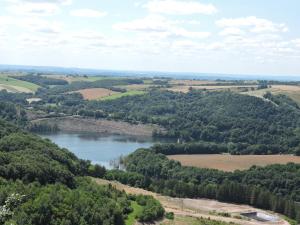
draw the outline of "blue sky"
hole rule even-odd
[[[121,70],[141,70],[187,72],[243,74],[300,75],[300,0],[294,0],[156,0],[5,0],[0,0],[0,64],[12,64],[75,67]]]

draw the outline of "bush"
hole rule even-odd
[[[165,214],[165,218],[169,219],[170,220],[174,220],[174,213],[172,212],[168,212]]]

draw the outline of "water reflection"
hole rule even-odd
[[[39,135],[43,137],[51,140],[59,146],[68,149],[80,158],[92,161],[92,163],[100,164],[109,168],[110,161],[117,159],[121,156],[125,156],[139,148],[147,148],[151,146],[156,143],[163,142],[170,142],[170,140],[128,136],[124,135],[102,135],[95,133],[70,133],[58,132],[60,133],[44,134]]]

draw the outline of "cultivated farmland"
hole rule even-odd
[[[0,76],[0,90],[2,90],[4,89],[10,92],[20,92],[31,93],[37,91],[37,90],[39,87],[38,85],[28,82],[15,79],[4,75],[5,76]]]
[[[288,155],[238,155],[214,154],[212,155],[176,155],[168,156],[168,158],[178,161],[182,163],[182,165],[188,166],[192,166],[202,168],[208,168],[221,170],[225,171],[244,170],[249,169],[252,165],[262,166],[266,166],[272,164],[286,164],[290,162],[296,163],[300,163],[300,157],[296,156]]]
[[[87,100],[95,100],[110,96],[112,95],[119,94],[119,92],[116,92],[108,89],[102,88],[92,88],[88,89],[84,89],[77,91],[75,91],[81,93],[84,99]]]

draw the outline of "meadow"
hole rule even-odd
[[[142,95],[146,93],[143,91],[133,90],[131,91],[126,91],[128,92],[114,94],[106,97],[101,98],[100,100],[113,100],[127,96]]]
[[[4,76],[6,75],[1,75],[0,78],[0,90],[3,89],[4,89],[10,92],[23,92],[28,93],[38,91],[36,90],[40,87],[37,85],[29,82],[18,80],[10,77]]]
[[[224,171],[244,170],[249,169],[252,165],[261,166],[265,166],[273,164],[286,164],[290,162],[296,163],[300,163],[300,157],[296,156],[288,155],[238,155],[216,154],[211,155],[171,155],[167,158],[181,162],[182,165],[187,166],[191,166],[201,168],[205,168],[216,169]]]

